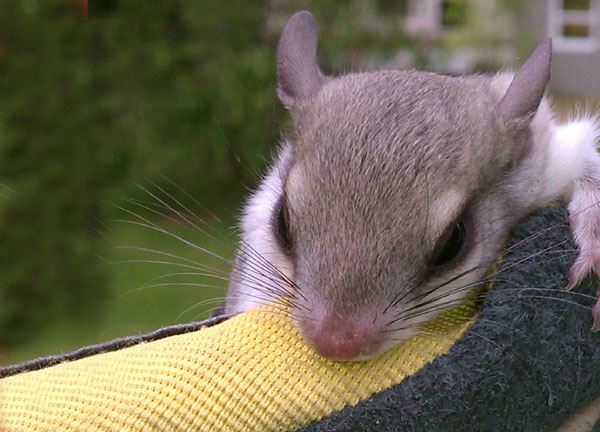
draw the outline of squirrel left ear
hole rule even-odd
[[[540,104],[550,78],[550,71],[552,48],[552,42],[550,38],[547,38],[538,45],[515,74],[509,87],[497,106],[497,112],[504,125],[510,127],[522,127],[528,124],[537,110]]]
[[[286,106],[290,107],[297,101],[308,99],[314,96],[319,90],[323,82],[323,77],[320,72],[317,63],[317,48],[319,32],[318,26],[312,14],[306,10],[294,14],[285,27],[281,36],[277,51],[279,87],[279,94],[282,101]]]

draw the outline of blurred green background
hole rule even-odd
[[[326,73],[382,67],[420,67],[458,73],[465,73],[450,56],[463,46],[474,46],[486,53],[492,47],[510,46],[509,59],[532,47],[533,38],[522,32],[517,40],[506,27],[481,33],[481,9],[469,8],[468,0],[441,2],[443,36],[426,37],[401,25],[414,2],[388,0],[342,1],[141,1],[97,0],[86,10],[85,1],[53,0],[3,0],[0,6],[0,364],[67,350],[118,336],[141,333],[167,324],[205,318],[218,304],[227,284],[220,272],[227,272],[237,239],[236,216],[246,193],[256,184],[287,124],[285,114],[276,97],[274,49],[281,29],[292,12],[306,7],[315,13],[321,26],[320,62]],[[470,60],[467,72],[496,70],[508,64],[504,57],[494,55]],[[522,1],[497,1],[494,20],[518,18]]]

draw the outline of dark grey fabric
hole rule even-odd
[[[565,209],[551,208],[536,213],[514,229],[511,244],[527,239],[506,256],[497,273],[495,287],[488,293],[476,322],[461,340],[456,343],[449,353],[434,360],[418,373],[386,391],[376,394],[355,406],[344,409],[302,429],[307,432],[338,431],[551,431],[560,426],[580,408],[600,396],[600,334],[591,332],[592,319],[590,309],[594,299],[561,291],[567,282],[566,275],[575,255]],[[575,291],[579,293],[596,294],[596,279],[588,278]]]

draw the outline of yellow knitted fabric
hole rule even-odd
[[[305,344],[289,319],[280,314],[270,313],[267,307],[261,307],[213,327],[59,365],[38,371],[25,373],[0,380],[0,431],[217,431],[269,431],[290,430],[318,419],[400,382],[449,349],[467,328],[477,311],[474,300],[444,313],[426,326],[424,334],[414,337],[399,347],[372,361],[353,363],[334,362],[319,357]]]

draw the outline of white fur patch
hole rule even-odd
[[[548,153],[548,159],[544,176],[545,178],[544,199],[549,200],[570,195],[574,181],[586,173],[587,166],[597,166],[600,161],[596,146],[598,141],[599,133],[595,120],[591,118],[582,118],[554,127]]]
[[[261,258],[268,261],[287,277],[292,278],[292,264],[279,249],[272,230],[271,220],[274,208],[282,193],[282,181],[279,168],[280,164],[289,157],[290,150],[289,145],[285,145],[280,152],[278,160],[263,179],[258,189],[249,199],[244,209],[241,222],[242,234],[242,239],[246,244],[251,245],[253,252],[259,254]],[[252,279],[252,284],[241,282],[237,285],[238,290],[235,294],[240,297],[236,300],[236,313],[243,312],[262,303],[266,303],[266,295],[258,289],[261,285],[266,286],[273,285],[272,276],[268,276],[268,271],[264,271],[262,276],[258,270],[246,268],[247,277]],[[253,267],[261,267],[256,262]]]
[[[458,212],[462,207],[465,201],[465,194],[463,191],[456,189],[452,189],[445,192],[440,196],[433,200],[430,206],[429,213],[433,219],[432,223],[429,228],[433,230],[436,234],[440,234],[458,215]]]

